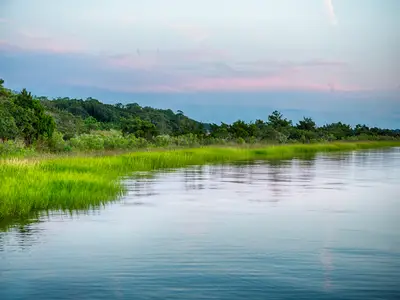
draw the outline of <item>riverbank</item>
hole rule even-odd
[[[19,219],[40,212],[48,210],[87,210],[117,199],[124,193],[124,188],[120,180],[122,176],[127,176],[136,172],[186,167],[186,166],[252,160],[286,159],[310,157],[320,152],[332,152],[400,146],[400,142],[346,142],[342,143],[302,144],[262,147],[264,148],[246,148],[210,147],[162,151],[158,150],[106,156],[37,157],[26,159],[0,159],[0,220],[11,219]]]

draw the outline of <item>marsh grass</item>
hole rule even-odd
[[[42,211],[57,210],[67,211],[80,210],[89,210],[101,206],[110,201],[117,200],[126,192],[120,178],[130,176],[136,172],[143,172],[164,169],[174,169],[192,165],[214,164],[219,163],[259,160],[275,160],[297,158],[310,158],[318,152],[328,152],[367,149],[383,147],[400,146],[399,142],[347,142],[343,143],[309,144],[298,144],[257,148],[248,148],[210,147],[190,149],[148,151],[117,155],[56,157],[36,157],[25,159],[0,159],[0,222],[7,220],[20,219]]]

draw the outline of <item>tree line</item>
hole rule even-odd
[[[92,147],[81,145],[93,145],[94,140],[98,142],[97,147],[110,143],[110,136],[113,136],[114,147],[154,144],[164,146],[171,143],[176,145],[191,144],[257,143],[268,142],[280,143],[297,142],[306,143],[341,140],[387,140],[400,138],[400,131],[367,126],[360,124],[353,127],[348,124],[339,122],[318,126],[311,117],[305,117],[295,124],[286,118],[278,111],[274,111],[264,120],[257,120],[253,122],[246,122],[241,120],[231,123],[209,124],[196,121],[188,117],[181,111],[174,112],[169,109],[158,109],[150,107],[143,107],[136,103],[128,104],[105,104],[94,98],[81,99],[59,98],[50,100],[46,97],[35,97],[24,88],[19,92],[14,92],[4,87],[4,80],[0,79],[0,139],[3,144],[11,141],[22,140],[25,147],[33,147],[46,144],[48,149],[55,148],[54,144],[71,145],[84,149]]]

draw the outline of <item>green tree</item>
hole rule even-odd
[[[124,135],[132,134],[136,136],[136,137],[140,137],[149,139],[157,135],[158,133],[155,125],[147,120],[143,120],[137,117],[135,118],[126,119],[122,120],[122,128],[121,128]]]
[[[338,123],[333,123],[325,125],[321,128],[323,132],[329,136],[330,135],[334,136],[336,140],[340,140],[353,135],[353,131],[350,125],[342,123],[343,122],[336,122]]]
[[[359,124],[357,124],[354,129],[354,132],[356,136],[363,135],[363,134],[366,135],[370,134],[370,130],[368,126]]]
[[[216,124],[210,124],[210,133],[211,137],[223,139],[228,139],[230,136],[229,129],[229,125],[225,123],[222,122],[220,126]]]
[[[3,142],[9,139],[14,139],[17,137],[18,133],[19,132],[14,119],[10,112],[6,109],[6,105],[1,100],[0,103],[0,138]]]
[[[25,141],[26,145],[30,145],[41,136],[51,137],[55,129],[55,123],[52,117],[46,114],[44,109],[39,100],[33,98],[30,92],[28,92],[24,89],[18,94],[17,94],[14,101],[15,105],[14,116],[17,126],[20,130],[20,134],[21,134]]]
[[[316,129],[316,123],[311,119],[313,118],[308,117],[304,117],[302,121],[301,119],[296,126],[297,129],[309,131],[315,131]]]
[[[249,126],[243,121],[242,120],[238,120],[231,125],[229,129],[230,132],[234,138],[242,138],[244,139],[250,136],[249,130]]]
[[[12,92],[8,89],[4,88],[3,83],[4,85],[4,80],[0,78],[0,98],[5,97],[3,98],[8,98],[12,96]]]
[[[100,129],[100,125],[99,123],[94,117],[90,116],[91,117],[86,118],[84,122],[85,124],[85,126],[89,131],[94,130],[98,130]]]
[[[278,130],[284,128],[290,127],[292,125],[292,121],[288,120],[285,118],[283,118],[283,115],[279,112],[275,110],[276,111],[273,111],[271,115],[268,116],[268,125],[272,126],[274,129]]]

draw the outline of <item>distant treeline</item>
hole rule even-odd
[[[113,105],[101,103],[98,99],[89,98],[85,100],[80,99],[60,98],[50,100],[45,97],[36,97],[24,89],[20,92],[14,92],[4,87],[4,81],[0,79],[0,153],[29,150],[62,151],[81,150],[128,149],[155,146],[165,147],[172,146],[187,146],[234,143],[306,143],[345,140],[389,140],[400,139],[400,130],[383,129],[375,127],[371,128],[361,124],[354,127],[340,122],[319,126],[308,116],[296,124],[285,118],[279,111],[274,111],[264,120],[258,120],[249,123],[239,120],[231,124],[208,124],[196,121],[184,115],[183,111],[176,111],[143,107],[136,103],[124,105],[120,103]]]

